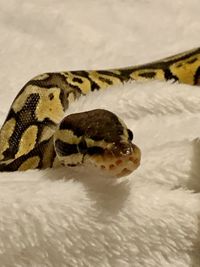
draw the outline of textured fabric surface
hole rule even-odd
[[[119,115],[134,132],[134,142],[142,149],[142,160],[140,168],[128,177],[117,181],[100,177],[97,173],[83,168],[77,169],[64,168],[44,171],[33,170],[22,173],[0,173],[0,266],[29,266],[40,267],[69,266],[130,267],[200,267],[199,221],[200,203],[199,195],[200,187],[200,143],[198,139],[200,131],[200,88],[191,86],[160,82],[151,82],[143,83],[133,82],[126,85],[102,92],[96,92],[78,101],[71,106],[67,113],[75,112],[99,107],[109,109]],[[72,0],[0,1],[0,56],[1,60],[0,73],[1,89],[0,121],[3,122],[12,100],[24,83],[39,73],[64,70],[104,68],[132,65],[143,63],[199,46],[200,42],[199,32],[200,28],[199,14],[200,4],[198,0],[185,1],[138,0],[80,1]]]

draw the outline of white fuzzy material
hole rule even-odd
[[[200,267],[199,224],[200,201],[199,197],[200,185],[200,143],[197,139],[200,135],[200,88],[191,86],[160,82],[133,82],[126,85],[101,92],[95,92],[87,97],[83,97],[71,106],[68,113],[97,108],[106,108],[118,114],[134,132],[134,142],[142,149],[142,158],[141,167],[128,177],[117,181],[103,178],[98,175],[83,168],[77,169],[63,168],[43,171],[33,170],[22,173],[0,173],[0,267],[7,267],[54,267],[58,266],[137,267]],[[194,47],[200,45],[199,28],[200,5],[198,0],[185,1],[137,0],[81,1],[43,0],[29,1],[0,0],[0,19],[1,97],[0,120],[3,121],[13,98],[25,82],[31,77],[43,72],[74,69],[115,67],[142,63]]]

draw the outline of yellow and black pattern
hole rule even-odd
[[[64,114],[70,103],[77,99],[81,95],[85,95],[95,90],[101,90],[132,80],[148,80],[152,79],[161,80],[172,80],[182,83],[194,85],[200,85],[200,47],[171,57],[143,65],[110,70],[72,71],[53,73],[46,73],[38,76],[29,81],[21,90],[15,98],[5,121],[0,131],[0,171],[9,171],[24,170],[32,168],[38,168],[40,169],[55,166],[59,164],[54,145],[54,134]],[[71,129],[73,135],[73,129]]]

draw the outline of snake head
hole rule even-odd
[[[68,115],[63,119],[54,135],[54,143],[55,149],[58,159],[66,165],[71,166],[76,166],[80,164],[91,164],[105,172],[110,176],[119,177],[127,175],[134,171],[139,166],[141,155],[140,150],[136,145],[132,143],[133,135],[132,131],[128,129],[122,120],[118,118],[115,114],[107,110],[101,109],[98,109],[89,111]]]

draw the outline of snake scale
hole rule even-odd
[[[41,169],[63,165],[75,166],[79,164],[90,163],[119,177],[128,174],[138,167],[140,162],[140,150],[136,145],[132,143],[133,135],[120,118],[109,111],[100,109],[69,115],[63,119],[64,114],[70,103],[76,100],[82,95],[86,95],[95,90],[101,90],[133,80],[173,80],[182,83],[193,85],[200,85],[200,48],[196,48],[191,50],[147,64],[132,67],[104,70],[94,70],[88,71],[84,70],[49,73],[42,74],[28,81],[15,98],[5,121],[0,131],[0,171],[22,171],[36,168]]]

